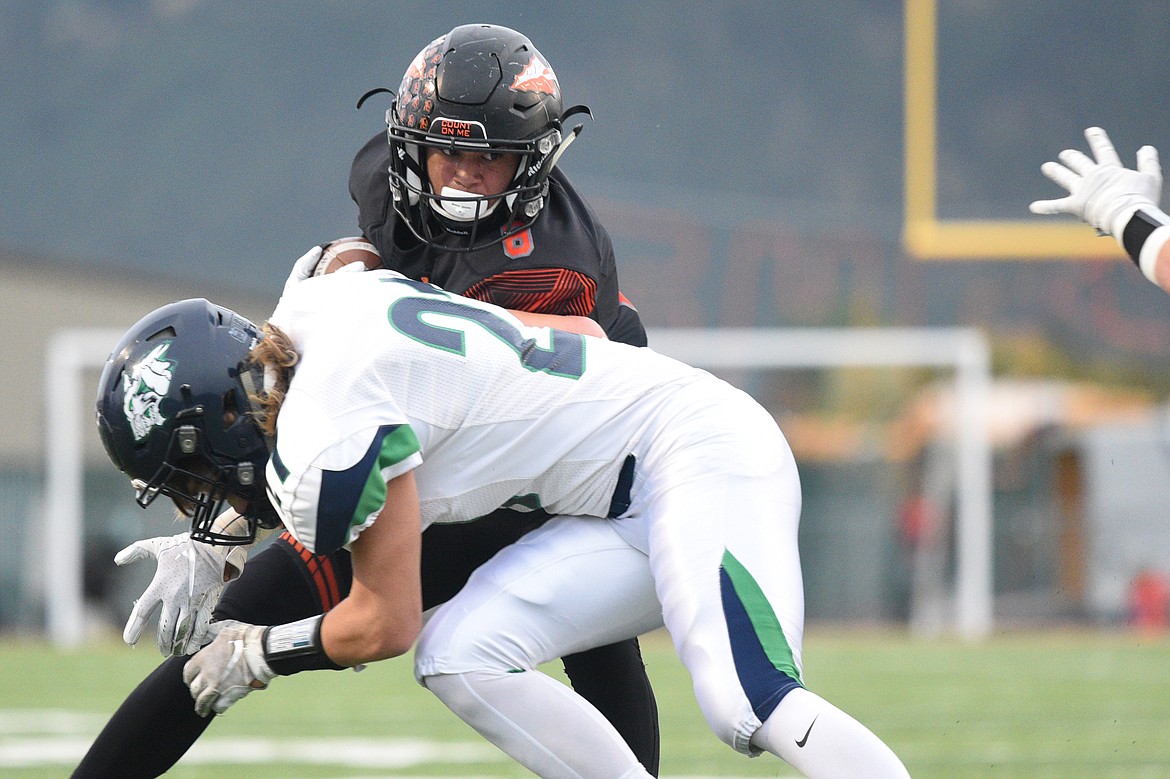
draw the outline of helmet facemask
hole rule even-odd
[[[391,122],[388,128],[391,156],[389,174],[395,209],[417,239],[429,244],[440,244],[448,251],[471,251],[498,243],[530,227],[545,204],[548,193],[548,175],[561,149],[566,145],[558,126],[537,139],[520,142],[489,138],[475,142],[440,141],[421,133],[403,131]],[[482,195],[445,188],[435,193],[426,169],[425,152],[428,148],[477,153],[498,153],[516,155],[517,169],[508,187],[500,192]],[[449,240],[447,236],[458,236],[458,240]],[[393,116],[393,107],[386,115]]]
[[[166,457],[156,473],[148,480],[132,480],[138,505],[146,509],[160,494],[169,497],[183,515],[191,519],[190,535],[193,540],[214,545],[248,545],[255,540],[257,526],[272,527],[280,522],[266,495],[263,465],[248,460],[233,462],[216,454],[203,433],[202,420],[189,419],[201,413],[194,410],[188,417],[191,424],[177,425],[171,434]],[[247,532],[242,535],[218,532],[213,527],[215,520],[230,505],[247,521]]]

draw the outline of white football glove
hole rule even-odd
[[[285,293],[296,285],[314,276],[314,272],[323,252],[323,248],[319,246],[314,246],[296,260],[284,286]]]
[[[157,649],[165,656],[190,654],[209,640],[207,632],[213,611],[227,582],[239,576],[247,557],[247,546],[215,546],[191,541],[187,532],[171,536],[157,537],[138,541],[121,550],[114,559],[119,566],[140,560],[153,558],[157,560],[156,572],[150,584],[134,605],[123,632],[123,641],[132,646],[136,644],[153,612],[160,609],[156,637]],[[216,521],[221,528],[239,517],[233,512],[226,512]]]
[[[1049,161],[1041,166],[1041,173],[1070,192],[1065,198],[1033,201],[1028,208],[1035,214],[1070,214],[1080,218],[1104,234],[1111,234],[1120,244],[1125,226],[1138,208],[1158,209],[1163,181],[1157,150],[1151,146],[1143,146],[1136,152],[1137,170],[1131,170],[1122,166],[1119,156],[1104,130],[1098,127],[1089,127],[1084,133],[1096,161],[1076,149],[1066,149],[1059,154],[1060,163]]]
[[[314,246],[296,260],[290,273],[286,280],[283,291],[287,292],[294,286],[302,282],[315,277],[316,269],[321,259],[324,250],[322,246]],[[347,272],[361,272],[367,269],[361,262],[352,262],[338,268],[334,273]]]
[[[183,679],[195,701],[195,711],[201,716],[207,716],[211,713],[222,714],[232,705],[255,689],[263,689],[276,675],[265,660],[263,641],[265,626],[252,625],[232,620],[213,623],[210,630],[215,639],[184,664]]]

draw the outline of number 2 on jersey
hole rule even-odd
[[[403,280],[394,280],[398,283],[407,283],[426,293],[426,297],[402,297],[389,306],[388,317],[393,327],[416,342],[462,356],[466,354],[466,335],[462,330],[430,323],[423,320],[422,315],[430,313],[459,318],[480,326],[495,336],[516,353],[522,366],[530,370],[578,380],[585,370],[585,336],[553,329],[548,348],[539,346],[534,339],[524,337],[512,323],[487,310],[455,301],[437,289]]]

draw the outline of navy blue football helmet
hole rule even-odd
[[[264,473],[269,454],[268,443],[250,415],[249,394],[263,383],[247,359],[259,336],[255,324],[240,315],[200,298],[168,304],[143,317],[118,341],[104,367],[97,392],[96,413],[100,439],[111,462],[133,480],[137,501],[144,509],[160,494],[170,497],[184,514],[192,518],[191,537],[208,543],[234,545],[252,543],[256,526],[274,527],[279,521],[266,495]],[[240,536],[217,533],[211,526],[231,495],[249,523],[249,534]]]

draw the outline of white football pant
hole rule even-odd
[[[709,401],[685,391],[667,430],[638,451],[630,509],[620,518],[558,517],[506,548],[475,572],[457,596],[436,610],[425,626],[416,651],[416,676],[461,718],[523,765],[542,777],[618,777],[647,775],[615,730],[593,707],[562,684],[534,670],[542,663],[666,626],[679,657],[691,675],[699,707],[718,738],[744,754],[772,751],[811,776],[906,776],[905,770],[890,750],[859,723],[800,686],[803,594],[797,539],[800,504],[799,478],[790,450],[771,417],[745,396],[731,404],[725,391]]]

